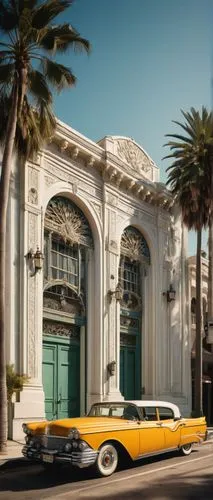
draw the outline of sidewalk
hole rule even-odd
[[[6,463],[12,461],[10,462],[19,461],[27,461],[27,460],[22,454],[22,449],[25,442],[24,440],[22,441],[14,441],[8,440],[7,443],[7,453],[5,454],[0,455],[0,467]]]

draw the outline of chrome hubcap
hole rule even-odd
[[[110,467],[113,464],[114,460],[114,455],[108,451],[106,451],[103,456],[102,459],[102,463],[103,467],[108,468],[106,467]]]

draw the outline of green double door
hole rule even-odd
[[[80,343],[71,343],[70,340],[48,339],[44,337],[43,346],[43,383],[45,395],[45,403],[46,419],[51,420],[61,418],[80,416]]]
[[[140,357],[140,322],[138,318],[134,318],[128,317],[128,321],[121,323],[120,340],[120,393],[124,396],[125,400],[136,400],[141,399],[141,366]],[[131,327],[132,324],[137,328]]]

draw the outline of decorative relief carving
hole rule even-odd
[[[121,240],[121,251],[123,255],[125,255],[134,260],[140,260],[141,258],[146,259],[149,263],[150,261],[150,254],[148,246],[146,241],[142,234],[135,228],[130,226],[124,230]]]
[[[116,207],[118,203],[118,198],[115,194],[114,196],[113,194],[108,192],[107,194],[106,192],[106,199],[107,203],[111,204],[111,205]]]
[[[77,179],[77,177],[75,177],[69,174],[65,171],[60,168],[53,165],[47,161],[46,161],[44,165],[44,169],[46,169],[48,174],[52,174],[55,177],[54,182],[55,182],[58,180],[66,181],[72,184],[78,184],[78,186],[80,186],[80,182]]]
[[[80,329],[78,326],[74,325],[70,325],[66,323],[53,321],[44,319],[43,324],[43,333],[46,335],[52,335],[62,337],[66,337],[74,339],[78,341],[80,341]]]
[[[38,175],[39,175],[38,171],[34,168],[30,166],[28,168],[28,189],[29,187],[28,194],[28,201],[33,204],[37,204],[38,202],[38,195],[39,179]]]
[[[45,186],[48,187],[49,187],[57,181],[57,179],[53,179],[55,178],[49,176],[45,176]]]
[[[36,378],[37,356],[36,333],[35,310],[35,280],[30,280],[29,282],[29,286],[28,309],[28,375],[32,378]]]
[[[112,241],[116,242],[117,241],[116,230],[116,225],[117,215],[115,211],[113,210],[109,210],[108,219],[109,217],[109,242]]]
[[[55,311],[62,311],[67,313],[71,315],[76,315],[80,316],[84,309],[84,305],[83,298],[82,294],[78,295],[75,291],[65,286],[58,285],[49,288],[44,291],[43,300],[43,307],[47,309],[51,309]]]
[[[32,204],[38,204],[38,194],[37,190],[33,187],[29,190],[28,197],[28,201]]]
[[[114,240],[110,240],[109,244],[108,245],[108,250],[113,253],[117,255],[118,255],[118,246],[116,241]]]
[[[128,163],[129,168],[138,174],[146,174],[150,172],[152,168],[153,164],[152,160],[144,153],[142,149],[133,142],[129,140],[125,139],[119,139],[115,142],[117,142],[117,154],[124,162]]]
[[[38,216],[34,214],[29,212],[28,215],[28,236],[29,248],[35,249],[37,244],[38,244],[37,237],[37,218]]]
[[[28,372],[29,376],[33,378],[36,377],[37,357],[36,332],[36,325],[35,316],[36,306],[35,302],[36,298],[36,283],[34,279],[29,279],[28,304]],[[29,212],[28,215],[28,240],[29,248],[35,249],[38,243],[37,236],[37,232],[38,216],[34,214]]]
[[[93,202],[93,204],[92,202],[93,207],[98,215],[101,221],[102,221],[103,216],[102,211],[102,206],[99,204]]]
[[[56,233],[60,235],[65,242],[68,242],[72,245],[76,243],[81,244],[92,247],[93,245],[92,235],[87,221],[85,217],[79,208],[75,206],[68,200],[60,197],[56,197],[50,201],[46,210],[45,219],[45,228]]]

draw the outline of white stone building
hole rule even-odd
[[[30,380],[14,403],[10,434],[15,439],[22,437],[21,423],[26,421],[84,414],[92,403],[99,400],[155,398],[173,401],[180,405],[183,415],[191,411],[190,343],[188,337],[188,317],[185,281],[185,236],[180,217],[170,194],[159,180],[159,169],[145,151],[130,138],[107,136],[96,144],[63,123],[58,121],[57,132],[52,142],[37,158],[35,162],[29,162],[21,168],[13,168],[8,216],[7,285],[7,363],[14,363],[18,371],[29,375]],[[44,256],[41,269],[35,254],[38,247]],[[168,301],[174,289],[176,293],[175,300]]]

